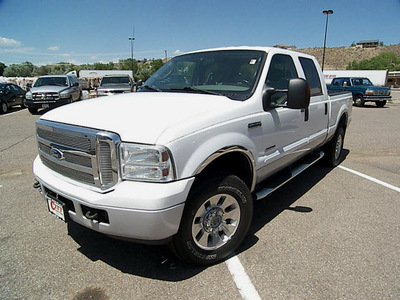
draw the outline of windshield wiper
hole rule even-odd
[[[146,85],[144,85],[139,88],[141,89],[143,88],[146,89],[153,91],[161,92],[163,91],[157,88]]]
[[[207,90],[199,89],[194,87],[186,86],[188,87],[180,88],[170,88],[170,91],[186,91],[200,93],[205,94],[216,95],[220,95],[219,93],[213,92]]]

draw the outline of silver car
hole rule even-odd
[[[102,79],[99,86],[97,88],[97,96],[105,96],[117,94],[122,93],[129,93],[134,91],[134,83],[132,79],[129,75],[107,75],[102,78]]]
[[[80,100],[82,92],[81,87],[75,75],[46,75],[38,78],[30,91],[26,93],[25,105],[32,114],[37,113],[38,109],[43,108],[53,108],[79,100]]]

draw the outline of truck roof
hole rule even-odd
[[[314,56],[300,52],[300,51],[289,50],[281,48],[275,47],[255,46],[232,46],[228,47],[223,47],[215,48],[203,49],[192,51],[185,53],[181,54],[183,55],[191,53],[195,53],[213,51],[235,50],[248,50],[263,51],[267,53],[274,52],[293,54],[297,55],[300,54],[305,57],[313,58]]]

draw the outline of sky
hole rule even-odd
[[[273,46],[278,44],[293,45],[299,48],[323,47],[325,28],[327,17],[321,11],[326,10],[333,10],[333,14],[328,16],[327,47],[340,47],[364,40],[378,40],[387,45],[400,44],[400,0],[249,0],[80,0],[0,0],[0,61],[6,65],[17,64],[28,61],[38,66],[61,62],[80,64],[99,62],[106,63],[130,58],[133,50],[133,56],[136,60],[171,57],[184,52],[209,48],[229,46]],[[134,42],[129,41],[129,37],[134,37]]]

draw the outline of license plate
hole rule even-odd
[[[42,108],[49,108],[49,104],[42,104]]]
[[[46,198],[48,205],[49,212],[56,217],[64,222],[66,222],[66,218],[65,211],[66,213],[65,204],[46,195]]]

